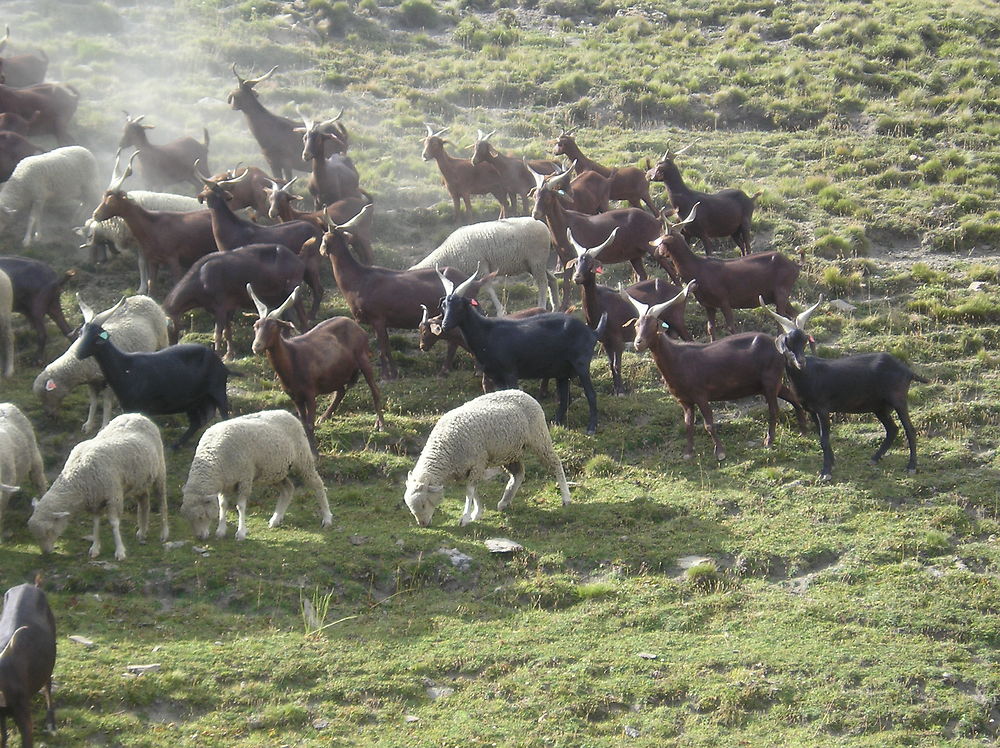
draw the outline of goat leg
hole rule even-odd
[[[891,446],[898,434],[899,428],[892,419],[889,407],[885,407],[881,410],[874,413],[885,428],[886,434],[881,444],[871,458],[871,464],[876,465],[888,450]]]
[[[726,456],[725,451],[718,436],[717,429],[713,417],[713,412],[709,403],[698,403],[698,407],[702,414],[705,422],[704,427],[711,437],[714,444],[714,452],[716,460],[720,462],[724,460]]]
[[[912,475],[916,473],[917,469],[916,440],[916,436],[914,428],[908,414],[908,408],[904,405],[896,408],[896,412],[902,424],[907,439],[910,455],[907,465],[907,472]]]
[[[815,421],[819,432],[820,442],[823,453],[824,461],[822,471],[820,475],[820,480],[830,480],[832,477],[832,469],[834,462],[834,457],[830,445],[830,420],[829,413],[814,412],[813,417]]]
[[[681,404],[683,409],[686,435],[686,448],[683,454],[683,459],[688,460],[692,459],[693,455],[693,434],[694,416],[693,405],[689,403],[683,402]]]
[[[554,421],[558,425],[565,425],[569,401],[569,379],[564,377],[556,380],[558,399],[558,403],[556,415]]]
[[[346,386],[334,391],[334,398],[328,407],[319,419],[320,423],[331,417],[343,399],[346,393]]]

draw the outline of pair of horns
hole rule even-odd
[[[630,295],[625,294],[637,312],[640,319],[645,316],[653,317],[658,319],[672,306],[685,301],[690,292],[696,287],[696,281],[694,280],[688,282],[678,294],[674,297],[665,302],[651,306],[645,304],[637,300]]]
[[[373,204],[369,203],[362,208],[356,215],[343,224],[336,224],[328,213],[326,216],[326,220],[329,232],[339,231],[349,231],[357,227],[361,222],[373,209]]]
[[[250,283],[246,283],[246,289],[257,310],[260,320],[271,319],[280,319],[283,315],[297,300],[301,286],[297,286],[281,305],[270,311],[254,292]]]
[[[758,296],[760,304],[779,324],[785,334],[789,333],[796,329],[804,331],[809,319],[823,301],[823,297],[821,294],[819,299],[815,304],[796,316],[794,320],[785,317],[770,309],[766,304],[762,296]]]
[[[78,292],[76,298],[85,323],[86,324],[94,320],[96,314],[92,307],[86,304],[82,299]],[[127,298],[123,296],[112,308],[103,313],[102,322],[106,321],[109,318],[123,306]]]
[[[566,232],[567,238],[576,250],[578,258],[588,255],[594,259],[597,259],[600,253],[607,247],[614,242],[620,227],[616,227],[611,233],[605,241],[598,246],[590,248],[584,247],[577,242],[572,234],[572,230],[568,227]]]
[[[446,297],[457,296],[464,296],[468,290],[470,290],[479,272],[481,262],[477,264],[476,269],[470,277],[456,287],[454,283],[447,278],[441,271],[439,267],[435,268],[444,288]]]
[[[698,139],[681,148],[680,150],[673,152],[668,149],[665,151],[663,157],[661,158],[661,162],[673,159],[675,157],[684,153],[700,141]]]
[[[251,88],[259,83],[264,81],[270,78],[278,68],[277,64],[266,73],[255,79],[245,79],[240,76],[236,70],[236,63],[234,62],[232,66],[232,71],[241,86],[245,85]]]
[[[450,130],[450,127],[446,127],[436,132],[435,132],[430,124],[425,123],[427,133],[427,137],[439,137],[449,130]]]
[[[303,121],[303,124],[307,133],[317,127],[323,129],[330,127],[341,119],[345,109],[341,108],[340,112],[334,117],[332,119],[321,121],[318,124],[313,120],[307,117],[302,111],[300,106],[296,105],[295,110]]]
[[[240,183],[249,177],[249,169],[245,167],[242,173],[226,179],[213,180],[211,177],[205,175],[201,170],[200,159],[196,159],[193,166],[193,171],[206,186],[211,187],[221,187],[225,185],[230,185]]]
[[[477,129],[477,142],[487,140],[491,137],[496,133],[496,129],[493,130],[486,134],[485,135],[481,129]]]
[[[111,180],[108,187],[108,192],[116,192],[120,190],[125,179],[133,173],[132,166],[133,162],[140,152],[139,150],[134,151],[131,155],[125,169],[119,174],[121,147],[116,153]]]

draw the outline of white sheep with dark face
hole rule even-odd
[[[556,476],[564,505],[570,503],[569,489],[559,457],[554,450],[543,410],[531,396],[518,390],[503,390],[480,396],[443,415],[434,427],[414,468],[407,477],[404,500],[419,525],[429,526],[434,512],[443,498],[444,485],[447,480],[464,480],[467,486],[465,509],[460,522],[463,526],[480,518],[482,510],[475,484],[492,474],[491,468],[503,468],[511,475],[497,508],[501,511],[507,509],[524,479],[523,454],[532,451]]]

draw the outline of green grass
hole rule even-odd
[[[502,478],[482,484],[483,520],[461,528],[462,487],[450,484],[432,528],[418,528],[402,502],[403,481],[439,414],[478,394],[478,380],[466,355],[446,381],[436,377],[443,349],[421,354],[409,332],[391,336],[403,379],[385,383],[386,431],[374,433],[369,391],[354,386],[336,417],[316,429],[335,525],[323,531],[314,505],[298,495],[281,528],[267,528],[274,495],[251,499],[248,540],[195,541],[177,509],[192,450],[168,454],[172,548],[135,542],[131,516],[122,523],[129,559],[88,561],[87,518],[76,518],[50,557],[40,557],[27,532],[30,489],[10,502],[0,554],[8,587],[43,572],[60,631],[56,698],[59,733],[42,737],[48,746],[500,745],[505,746],[730,745],[978,745],[996,739],[1000,710],[998,579],[1000,523],[1000,292],[997,287],[996,99],[999,63],[980,40],[997,35],[997,10],[978,2],[808,3],[663,3],[487,0],[285,4],[194,0],[156,3],[157,42],[105,32],[150,27],[149,6],[42,0],[11,6],[12,43],[45,47],[59,76],[82,91],[75,129],[109,168],[124,109],[148,115],[163,140],[210,128],[213,167],[261,160],[240,116],[224,106],[234,60],[244,76],[281,66],[260,92],[265,104],[295,118],[293,100],[318,115],[344,106],[352,157],[377,200],[376,253],[379,264],[405,268],[451,232],[450,205],[434,165],[419,158],[424,121],[449,130],[457,154],[480,127],[503,149],[540,157],[560,128],[577,124],[580,147],[604,163],[632,166],[695,142],[679,164],[692,188],[765,190],[755,215],[754,249],[781,249],[804,264],[792,301],[802,308],[824,293],[855,305],[850,315],[825,306],[811,320],[821,356],[889,350],[930,380],[910,391],[921,472],[908,477],[901,443],[870,468],[882,429],[872,416],[842,416],[833,425],[834,481],[817,481],[821,458],[815,434],[800,435],[783,412],[774,448],[762,449],[766,410],[757,399],[715,406],[728,459],[717,465],[699,421],[692,460],[683,461],[684,421],[649,357],[626,353],[623,370],[630,394],[615,398],[602,351],[593,360],[601,423],[596,437],[585,436],[586,402],[574,393],[567,428],[552,428],[572,488],[573,504],[562,508],[554,481],[533,459],[510,512],[496,513]],[[18,403],[35,423],[50,479],[80,436],[87,398],[76,392],[55,416],[44,415],[31,394],[33,334],[18,321],[18,374],[0,383],[0,398]],[[73,236],[56,228],[55,239],[30,253],[79,276],[62,298],[68,317],[78,322],[72,292],[105,307],[138,282],[130,257],[95,268],[72,255]],[[230,387],[234,413],[290,406],[263,359],[248,354],[232,364],[247,375]],[[512,556],[491,555],[482,541],[500,535],[525,546]],[[511,308],[532,305],[533,289],[518,281],[506,289]],[[769,317],[740,310],[738,326],[775,332]],[[189,340],[208,342],[212,323],[199,313]],[[178,437],[184,418],[159,418],[166,440]],[[347,314],[342,297],[332,292],[320,315]],[[236,323],[236,348],[249,352],[249,325]],[[692,303],[688,327],[703,335],[704,314]],[[607,265],[604,283],[629,280],[624,267]],[[22,253],[15,232],[0,238],[0,251]],[[46,360],[61,354],[65,341],[51,338]],[[492,200],[476,201],[480,218],[492,218]],[[155,664],[160,669],[130,675],[127,665]],[[67,639],[73,633],[94,641],[91,649]]]

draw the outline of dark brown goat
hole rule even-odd
[[[41,115],[41,112],[35,111],[30,118],[26,118],[16,113],[10,112],[0,113],[0,131],[13,132],[26,137]]]
[[[647,177],[641,169],[634,167],[623,167],[612,169],[588,158],[581,152],[572,135],[573,131],[562,131],[556,142],[553,153],[557,155],[564,155],[574,162],[577,174],[581,174],[587,171],[594,171],[603,176],[611,179],[610,192],[610,200],[626,200],[633,208],[641,208],[643,202],[654,215],[656,210],[651,199]]]
[[[19,162],[25,158],[44,152],[42,148],[35,145],[21,135],[13,132],[0,131],[0,182],[8,180]]]
[[[336,224],[343,224],[355,216],[367,205],[374,205],[374,198],[367,192],[359,188],[360,195],[346,198],[329,205],[322,211],[307,212],[298,210],[291,203],[303,199],[298,195],[290,191],[290,187],[297,177],[280,186],[272,180],[264,190],[268,202],[267,215],[276,222],[282,223],[298,220],[306,220],[314,223],[323,230],[331,221]],[[360,223],[355,226],[353,233],[353,245],[361,262],[371,265],[374,261],[374,254],[372,244],[372,211],[368,211]]]
[[[232,70],[238,82],[238,87],[229,93],[227,100],[233,109],[244,113],[251,132],[257,141],[268,164],[270,172],[279,179],[291,179],[293,170],[307,172],[310,168],[301,158],[302,141],[295,129],[300,125],[296,121],[274,114],[262,105],[254,88],[258,84],[269,79],[276,72],[277,66],[258,78],[252,79],[244,79],[237,74],[235,62]]]
[[[182,212],[146,210],[130,199],[122,187],[123,182],[132,172],[133,153],[128,165],[121,175],[113,177],[102,201],[93,212],[93,220],[101,221],[116,216],[122,217],[139,244],[140,252],[139,264],[140,274],[139,294],[149,294],[157,279],[160,265],[165,264],[171,268],[175,282],[198,258],[217,250],[212,229],[211,211]]]
[[[606,212],[609,208],[611,180],[593,171],[585,171],[570,179],[573,171],[572,167],[566,171],[550,177],[550,187],[564,193],[568,202],[564,202],[564,207],[577,212],[591,215]]]
[[[663,182],[666,186],[671,204],[679,216],[688,215],[696,204],[700,204],[697,220],[685,227],[684,232],[687,237],[696,237],[703,243],[706,254],[711,255],[713,247],[711,237],[731,237],[745,256],[751,253],[751,217],[761,191],[749,197],[739,189],[727,189],[714,193],[708,193],[692,190],[686,186],[674,159],[683,149],[677,153],[666,151],[663,157],[647,174],[649,181]]]
[[[21,54],[0,58],[0,82],[13,87],[26,87],[44,82],[49,61],[48,57],[42,49],[33,54]],[[0,41],[0,52],[3,52],[9,40],[10,34],[10,29],[8,24],[4,37]]]
[[[509,206],[506,187],[500,174],[492,164],[487,163],[473,164],[471,160],[454,157],[445,152],[444,146],[451,142],[440,137],[450,128],[445,128],[435,133],[430,125],[426,125],[427,134],[423,142],[422,157],[424,161],[435,160],[442,175],[443,180],[453,201],[454,215],[456,221],[460,221],[460,202],[464,201],[467,215],[472,217],[471,195],[491,194],[501,204],[499,218],[505,218]]]
[[[565,177],[561,176],[544,179],[538,176],[533,217],[547,223],[563,268],[562,310],[569,305],[569,292],[570,262],[577,257],[576,250],[567,238],[567,230],[571,229],[574,237],[586,246],[596,246],[605,240],[615,228],[619,229],[613,242],[601,252],[600,260],[608,264],[627,261],[631,264],[639,280],[645,280],[647,276],[641,260],[649,252],[649,243],[660,235],[660,222],[646,211],[636,208],[618,209],[592,216],[563,208],[559,186]]]
[[[399,377],[398,370],[392,360],[388,328],[417,329],[422,318],[421,305],[437,311],[441,300],[441,284],[437,271],[433,268],[403,271],[374,266],[366,266],[357,261],[348,248],[354,226],[364,218],[364,213],[372,208],[367,205],[359,214],[343,225],[333,225],[323,238],[320,253],[329,258],[334,278],[352,313],[359,323],[371,325],[376,334],[380,357],[380,366],[383,378],[394,379]],[[452,268],[445,268],[444,272],[451,281],[460,283],[466,280],[466,275]],[[481,280],[471,296],[482,286]]]
[[[35,135],[52,134],[60,145],[73,144],[67,128],[77,108],[79,95],[76,89],[66,84],[44,83],[21,88],[14,88],[9,85],[0,84],[0,112],[16,114],[32,122],[28,134]]]
[[[163,302],[164,313],[172,320],[169,343],[176,344],[179,336],[182,316],[191,309],[202,308],[215,318],[215,352],[222,355],[223,336],[226,344],[224,360],[232,360],[234,353],[232,339],[232,319],[236,310],[254,307],[246,291],[247,284],[252,283],[266,303],[278,306],[301,284],[306,266],[296,254],[284,246],[272,244],[255,244],[224,252],[214,252],[198,259],[172,289]],[[307,317],[301,303],[296,300],[294,307],[303,328],[307,327]]]
[[[680,302],[696,284],[692,281],[673,300],[652,307],[633,301],[639,314],[635,336],[636,352],[650,351],[667,387],[680,403],[684,412],[687,442],[683,457],[689,460],[693,455],[694,406],[698,407],[704,418],[706,430],[713,440],[716,460],[723,461],[726,455],[718,436],[710,403],[714,401],[733,400],[760,394],[765,398],[769,410],[768,431],[763,445],[770,446],[773,442],[778,409],[777,398],[785,399],[795,407],[801,430],[806,430],[805,415],[795,396],[784,384],[784,357],[776,350],[774,337],[761,333],[745,333],[707,344],[673,342],[660,331],[660,316],[672,305]]]
[[[750,309],[759,306],[758,297],[763,297],[767,303],[774,303],[779,313],[788,316],[794,315],[788,298],[801,270],[797,264],[778,252],[761,253],[739,258],[723,259],[694,255],[682,234],[682,229],[696,219],[701,210],[700,204],[696,204],[685,220],[671,227],[654,244],[652,256],[673,278],[675,269],[684,282],[697,281],[695,297],[706,310],[708,319],[708,333],[712,341],[716,339],[716,312],[721,309],[727,328],[731,334],[735,332],[733,309]]]
[[[624,294],[648,306],[654,306],[670,300],[680,293],[683,289],[662,278],[654,278],[634,284],[623,289]],[[666,335],[681,340],[691,342],[693,338],[687,328],[684,313],[686,305],[669,307],[660,314],[661,321],[667,325]]]
[[[318,210],[347,197],[359,194],[359,176],[353,163],[346,153],[348,138],[346,129],[338,121],[343,111],[333,119],[322,122],[315,122],[302,115],[304,125],[294,131],[302,134],[302,159],[312,166],[307,187],[314,200],[314,208]]]
[[[62,334],[68,337],[72,330],[65,318],[60,303],[60,297],[63,285],[76,274],[75,269],[59,274],[46,264],[38,260],[10,255],[0,255],[0,269],[10,277],[13,293],[13,311],[23,314],[36,332],[38,343],[35,359],[38,365],[45,364],[44,351],[47,341],[47,334],[44,317],[48,315],[56,324]]]
[[[252,166],[246,168],[238,164],[233,168],[214,175],[208,180],[217,183],[227,182],[227,191],[231,196],[228,202],[232,210],[237,211],[247,207],[252,211],[251,216],[255,220],[267,218],[269,209],[269,201],[265,190],[274,180],[260,168]]]
[[[517,198],[521,199],[522,213],[527,214],[529,209],[528,195],[535,185],[535,181],[527,164],[524,160],[500,153],[490,144],[489,139],[495,132],[495,130],[485,135],[482,130],[478,130],[477,139],[473,147],[472,164],[477,166],[481,163],[491,164],[498,172],[506,189],[507,196],[512,212],[516,212]]]
[[[140,115],[134,118],[125,112],[126,120],[122,136],[118,146],[120,151],[129,147],[136,147],[138,155],[138,164],[144,180],[150,189],[158,190],[180,182],[185,182],[199,188],[200,184],[192,165],[198,160],[207,171],[207,157],[209,142],[208,130],[204,129],[204,142],[200,143],[191,137],[184,137],[159,145],[151,143],[148,139],[146,131],[156,126],[141,123],[146,115]]]
[[[281,319],[281,315],[295,300],[298,288],[278,308],[271,310],[256,296],[249,283],[245,288],[257,307],[259,318],[254,324],[253,352],[257,354],[265,353],[285,392],[292,398],[311,445],[315,452],[315,416],[317,395],[335,392],[334,399],[321,417],[321,421],[330,417],[340,403],[349,387],[354,384],[360,372],[365,378],[372,393],[376,415],[375,429],[384,429],[380,392],[371,366],[368,334],[354,321],[342,316],[325,320],[304,334],[286,338],[292,326]]]

